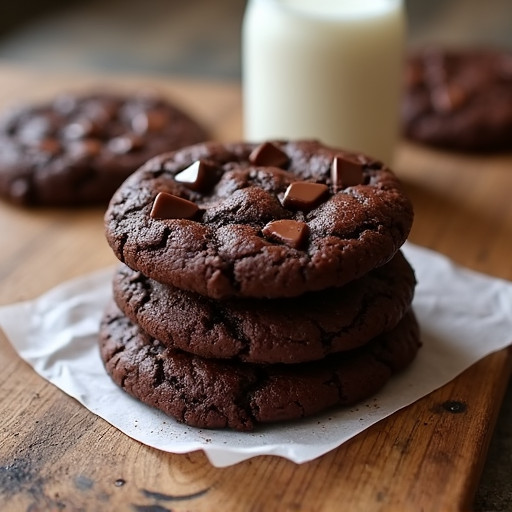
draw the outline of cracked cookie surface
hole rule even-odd
[[[408,312],[393,330],[376,338],[360,349],[330,356],[321,361],[296,365],[258,365],[206,359],[167,347],[144,332],[120,312],[113,302],[106,310],[100,329],[100,352],[109,376],[125,391],[142,401],[189,425],[202,428],[230,428],[238,430],[251,430],[258,424],[303,418],[320,412],[334,406],[348,406],[369,397],[382,388],[392,375],[408,366],[416,355],[420,345],[418,326],[412,311]]]
[[[245,143],[208,143],[195,145],[152,159],[126,180],[113,197],[105,216],[106,237],[116,256],[130,267],[157,281],[217,299],[236,296],[261,298],[292,297],[308,292],[342,285],[389,261],[408,237],[413,217],[412,207],[394,174],[380,163],[369,158],[325,146],[315,141],[275,141],[260,145]],[[176,198],[187,205],[187,218],[171,218],[180,207]],[[187,183],[182,176],[193,171],[197,174],[193,181]],[[261,151],[261,146],[274,148],[269,152]],[[200,167],[205,172],[199,181]],[[313,185],[304,191],[304,183]]]
[[[30,206],[48,205],[59,206],[77,206],[100,203],[106,204],[123,180],[150,158],[158,154],[205,140],[207,135],[204,129],[193,119],[163,97],[139,91],[125,96],[108,92],[84,94],[63,94],[44,104],[28,105],[4,111],[0,119],[0,195],[14,203]]]
[[[414,271],[399,251],[391,261],[341,288],[312,292],[295,298],[267,300],[263,299],[234,299],[219,301],[159,283],[124,265],[119,266],[113,281],[114,297],[119,309],[145,331],[166,345],[207,358],[237,359],[241,361],[259,363],[296,363],[321,359],[327,354],[356,348],[381,333],[392,329],[404,315],[413,300],[415,284]]]

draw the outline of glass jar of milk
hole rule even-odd
[[[405,17],[402,0],[249,0],[244,17],[242,36],[242,47],[244,135],[247,140],[254,141],[277,138],[315,138],[327,144],[368,154],[390,164],[398,135],[399,100],[405,35]]]

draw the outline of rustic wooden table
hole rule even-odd
[[[303,466],[276,457],[259,457],[225,469],[213,468],[201,452],[175,456],[154,450],[128,438],[38,376],[17,355],[0,332],[0,508],[4,511],[82,510],[189,511],[264,511],[405,510],[453,511],[469,510],[512,365],[511,351],[503,350],[482,360],[446,386],[378,424],[332,452]],[[410,240],[448,255],[462,265],[496,276],[512,280],[512,156],[468,157],[432,151],[402,143],[394,165],[415,205],[416,216]],[[0,305],[34,297],[65,280],[114,263],[114,258],[104,239],[101,208],[77,211],[49,209],[27,210],[0,203]],[[238,85],[126,78],[55,76],[0,66],[0,106],[19,98],[46,98],[59,91],[106,85],[129,89],[142,85],[155,85],[206,123],[219,141],[241,138],[240,91]],[[445,405],[449,400],[462,403],[460,414]]]

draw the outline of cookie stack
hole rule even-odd
[[[108,374],[126,392],[191,426],[252,430],[256,424],[295,419],[311,415],[337,405],[350,405],[370,396],[414,359],[420,345],[418,327],[411,308],[415,285],[414,272],[399,249],[409,234],[413,217],[412,208],[393,173],[381,163],[366,157],[305,140],[226,144],[214,143],[198,144],[153,158],[126,180],[113,197],[105,215],[106,237],[116,256],[123,262],[113,279],[114,301],[107,307],[100,330],[100,350]]]

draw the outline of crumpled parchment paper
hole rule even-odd
[[[155,448],[174,453],[203,450],[214,467],[224,467],[258,455],[277,455],[298,463],[309,461],[337,447],[373,424],[447,383],[475,362],[494,351],[500,350],[512,342],[512,283],[463,269],[437,253],[407,243],[402,249],[416,271],[418,282],[413,306],[421,326],[423,346],[415,362],[403,373],[394,377],[379,394],[351,409],[340,409],[300,421],[261,427],[251,433],[195,429],[181,424],[132,398],[117,387],[106,374],[99,356],[97,344],[98,325],[105,305],[111,297],[112,267],[62,284],[34,300],[0,307],[0,325],[18,354],[40,375],[130,437]]]

